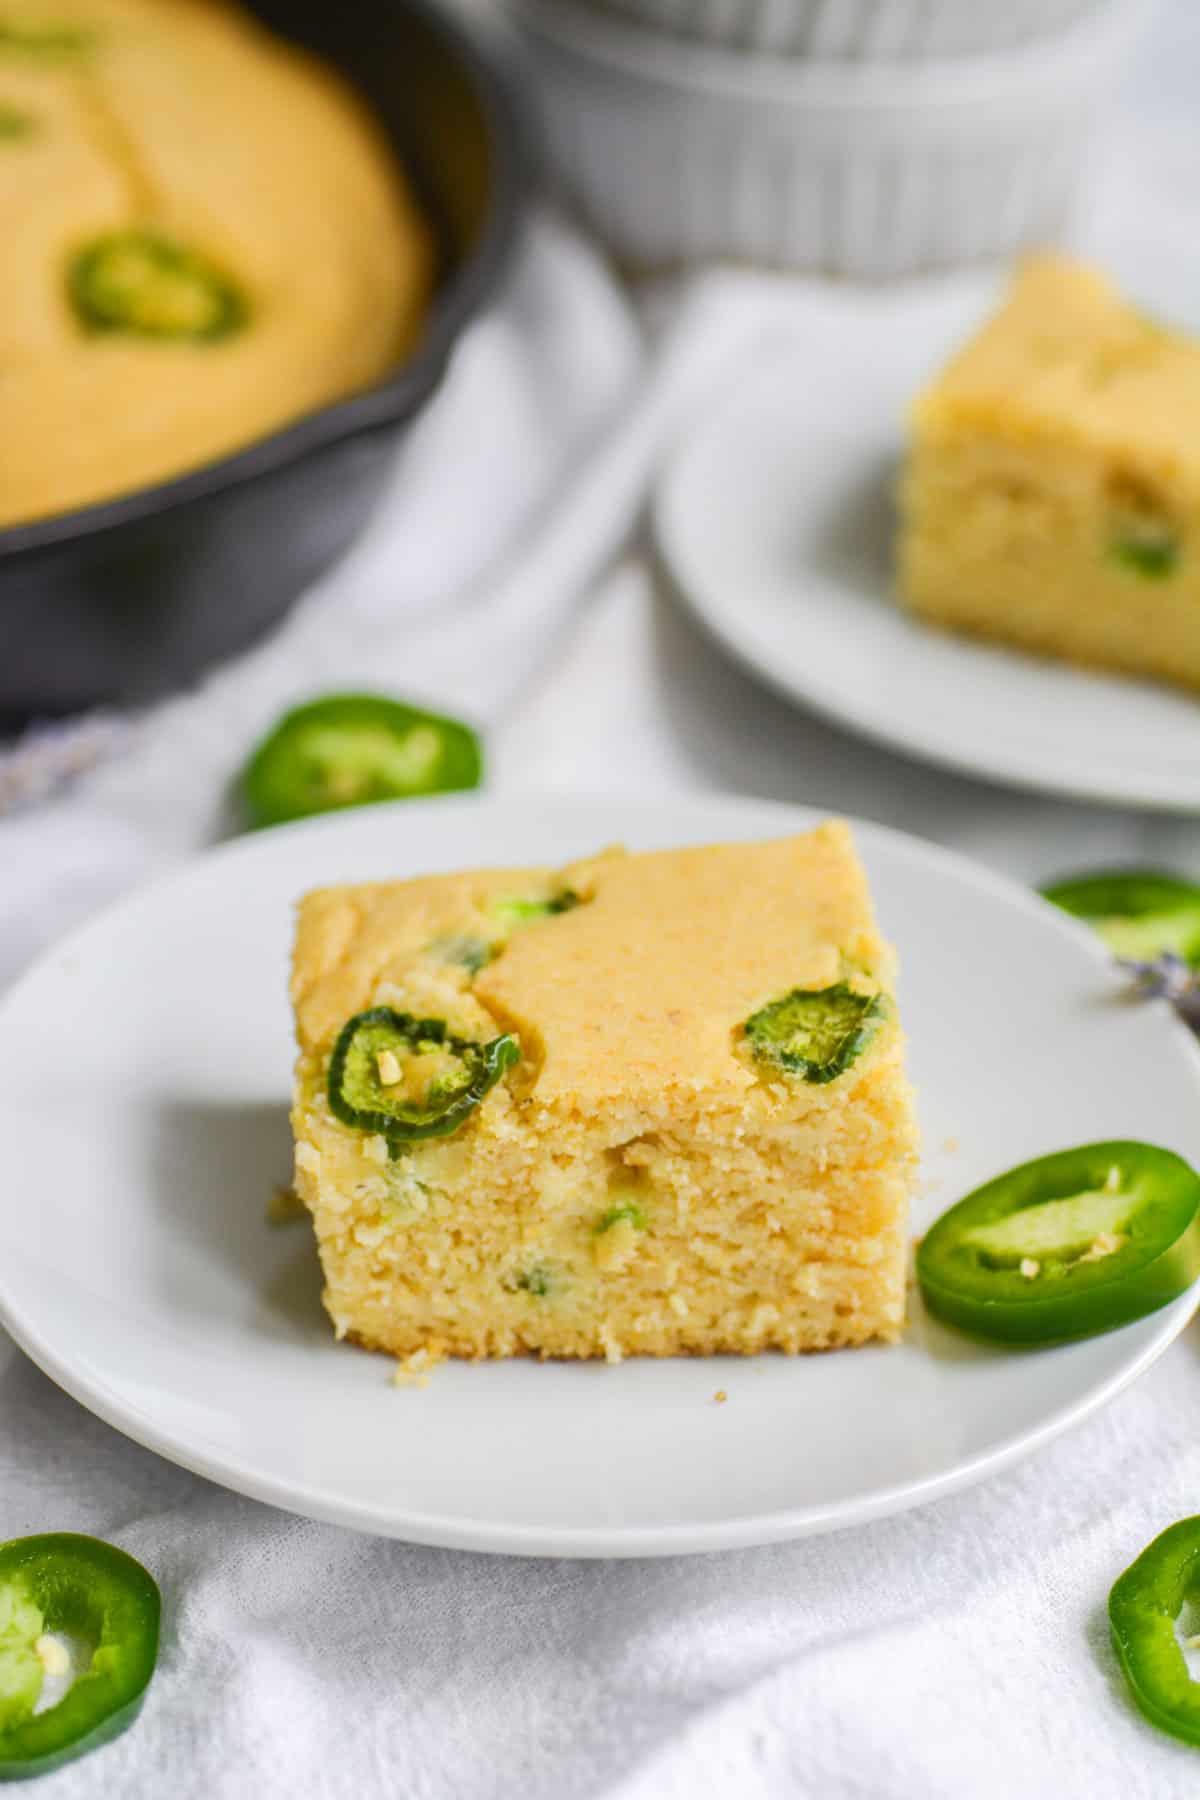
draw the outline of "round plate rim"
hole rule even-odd
[[[781,668],[753,633],[740,630],[738,609],[725,605],[705,582],[690,579],[679,522],[687,510],[679,498],[696,464],[727,431],[730,423],[748,403],[747,396],[763,379],[760,371],[706,418],[700,428],[669,455],[654,485],[649,508],[650,532],[658,568],[681,603],[714,643],[746,671],[779,696],[880,747],[994,785],[1102,805],[1131,805],[1147,811],[1194,816],[1200,808],[1200,787],[1183,771],[1159,770],[1150,780],[1113,765],[1098,779],[1086,763],[1069,761],[1069,745],[1061,745],[1051,761],[1038,751],[1024,752],[1018,739],[986,742],[987,763],[963,745],[957,734],[940,732],[928,716],[909,714],[899,726],[878,719],[850,693],[832,687],[811,667],[803,679]],[[958,640],[963,648],[985,654],[1004,647],[974,643],[966,636]],[[1081,672],[1062,665],[1063,676]]]
[[[617,1558],[701,1553],[769,1544],[845,1529],[927,1505],[1002,1472],[1099,1410],[1153,1365],[1190,1321],[1200,1300],[1200,1283],[1153,1317],[1154,1333],[1136,1356],[1030,1429],[1021,1429],[945,1472],[889,1485],[856,1500],[749,1514],[715,1522],[631,1528],[510,1524],[378,1507],[343,1498],[322,1487],[265,1476],[238,1456],[201,1444],[193,1433],[174,1433],[143,1417],[138,1408],[60,1355],[7,1290],[4,1269],[0,1266],[0,1325],[50,1379],[109,1426],[172,1463],[236,1492],[307,1518],[427,1546],[509,1555]],[[397,803],[376,809],[382,815],[444,814],[531,804],[564,809],[619,806],[648,818],[666,808],[710,817],[753,814],[770,831],[776,823],[802,829],[829,814],[820,808],[724,794],[646,796],[505,790]],[[102,935],[110,922],[187,884],[197,867],[255,858],[263,848],[301,834],[335,833],[347,816],[335,814],[224,842],[165,871],[102,909],[46,949],[0,997],[0,1031],[12,1003],[59,959],[86,949],[89,938]],[[1044,923],[1078,942],[1088,934],[1019,884],[960,853],[896,828],[841,814],[862,839],[884,839],[893,849],[952,868],[959,877],[1039,915]],[[1165,1022],[1200,1066],[1200,1053],[1183,1024],[1166,1017]]]

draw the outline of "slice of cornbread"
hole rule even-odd
[[[629,855],[614,851],[564,869],[491,870],[315,892],[301,902],[292,987],[299,1043],[294,1114],[297,1190],[312,1213],[326,1280],[326,1304],[339,1334],[395,1353],[497,1357],[528,1351],[570,1357],[815,1349],[896,1336],[904,1319],[907,1202],[914,1172],[915,1125],[894,1001],[894,956],[879,934],[848,828],[833,822],[792,840]],[[396,1113],[420,1120],[467,1105],[467,1115],[443,1136],[406,1140],[372,1127]],[[462,1101],[444,1031],[466,1048],[485,1094]]]
[[[901,591],[910,609],[934,621],[1075,661],[1200,685],[1200,344],[1164,328],[1125,302],[1102,275],[1062,260],[1043,257],[1023,268],[1005,305],[915,404],[910,457],[902,488]]]

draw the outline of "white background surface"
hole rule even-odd
[[[1087,1426],[995,1483],[917,1514],[800,1545],[651,1564],[532,1563],[416,1549],[298,1521],[222,1492],[129,1445],[55,1389],[11,1346],[0,1347],[0,1492],[6,1533],[70,1527],[114,1537],[150,1564],[167,1597],[162,1662],[141,1723],[119,1745],[39,1786],[46,1800],[95,1796],[405,1796],[405,1800],[697,1800],[903,1800],[1083,1796],[1191,1800],[1200,1777],[1199,1753],[1153,1734],[1126,1705],[1107,1642],[1103,1605],[1113,1577],[1164,1524],[1200,1509],[1200,1363],[1194,1326],[1146,1379]],[[602,282],[556,233],[539,234],[501,316],[475,338],[415,463],[422,523],[345,570],[336,602],[311,606],[278,646],[148,731],[127,757],[62,805],[0,827],[0,954],[11,973],[38,942],[217,827],[219,781],[277,700],[334,676],[425,686],[451,704],[488,710],[497,785],[738,791],[858,812],[952,844],[1024,880],[1115,857],[1200,866],[1197,825],[1026,797],[922,769],[794,713],[722,662],[631,558],[577,618],[554,608],[570,558],[530,530],[550,466],[575,459],[635,372],[634,346]],[[544,610],[514,608],[506,656],[478,654],[479,624],[443,610],[419,628],[419,608],[479,578],[519,519]],[[1133,83],[1147,128],[1196,116],[1200,84],[1200,17],[1190,0],[1173,0]],[[1174,200],[1146,176],[1144,206],[1171,204],[1194,227],[1200,156],[1194,140],[1173,140]],[[567,535],[576,546],[596,519],[595,489]],[[459,483],[453,505],[434,491],[450,460]],[[1200,282],[1195,254],[1179,271],[1192,292]],[[344,660],[348,641],[363,645],[357,669]],[[486,500],[462,507],[464,483]]]

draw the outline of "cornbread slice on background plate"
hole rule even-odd
[[[904,1320],[907,1207],[915,1171],[916,1129],[894,999],[894,955],[879,935],[848,827],[835,822],[782,841],[625,855],[617,850],[562,869],[493,870],[320,890],[301,902],[292,987],[299,1044],[294,1111],[297,1188],[313,1218],[336,1331],[402,1357],[607,1356],[810,1350],[896,1337]]]
[[[1103,275],[1060,259],[1041,258],[1024,267],[1006,303],[923,394],[914,409],[911,453],[902,491],[901,590],[908,607],[929,620],[1084,664],[1124,670],[1200,688],[1200,343],[1168,329],[1125,302]]]

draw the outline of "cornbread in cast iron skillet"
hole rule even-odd
[[[357,0],[353,7],[331,8],[316,0],[251,0],[251,9],[269,29],[312,50],[342,72],[370,104],[407,171],[440,240],[437,290],[422,344],[393,376],[192,473],[102,504],[0,531],[0,717],[10,721],[112,701],[140,701],[186,681],[208,663],[247,646],[275,622],[302,588],[339,556],[366,522],[403,433],[437,387],[452,348],[469,319],[494,293],[518,229],[526,182],[524,132],[508,81],[461,27],[421,0]]]

